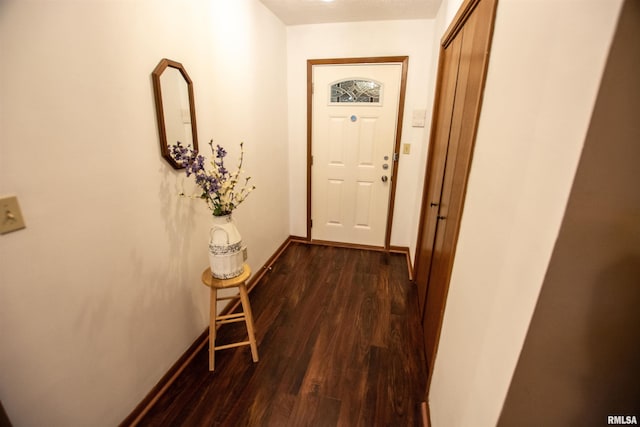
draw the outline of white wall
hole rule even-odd
[[[589,123],[621,1],[575,0],[541,0],[535,1],[501,0],[499,4],[484,101],[440,343],[431,386],[430,407],[433,426],[482,427],[496,425],[531,318],[558,232]]]
[[[408,20],[291,26],[287,27],[288,81],[290,188],[291,235],[306,236],[306,151],[307,147],[306,128],[306,61],[310,59],[409,55],[409,63],[405,110],[401,143],[411,143],[411,155],[400,155],[400,161],[391,244],[410,247],[412,256],[415,248],[426,152],[433,100],[433,87],[428,84],[434,71],[432,65],[437,53],[434,49],[434,20]],[[425,128],[415,128],[410,125],[413,109],[427,109],[427,122]]]
[[[241,139],[246,142],[246,167],[258,188],[235,215],[249,248],[251,265],[259,268],[289,234],[287,125],[286,98],[281,95],[286,85],[286,35],[284,26],[257,1],[106,2],[5,1],[0,6],[0,195],[17,194],[28,228],[0,237],[0,398],[14,426],[49,426],[114,425],[123,420],[208,324],[208,293],[198,277],[207,263],[206,247],[210,216],[202,203],[177,198],[184,175],[173,170],[160,156],[150,73],[163,56],[183,63],[194,82],[199,139],[203,148],[211,137],[228,148],[233,162]]]
[[[444,0],[438,13],[444,13],[445,17],[446,26],[448,27],[454,18],[464,1],[465,0]]]

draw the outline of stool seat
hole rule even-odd
[[[203,284],[209,287],[214,287],[220,289],[237,286],[239,282],[244,282],[250,277],[251,273],[250,267],[246,264],[243,264],[243,272],[238,276],[232,278],[226,279],[218,279],[213,276],[210,268],[205,269],[202,274],[202,280]]]
[[[209,337],[209,370],[214,372],[215,364],[215,350],[219,350],[247,345],[251,347],[252,358],[254,362],[258,362],[258,354],[253,323],[253,319],[245,282],[251,276],[251,271],[248,265],[244,264],[242,273],[238,276],[227,279],[218,279],[212,276],[210,268],[205,269],[202,274],[202,283],[210,288],[210,314]],[[215,346],[216,330],[217,326],[227,323],[245,321],[249,340],[220,346]],[[243,312],[217,316],[217,301],[234,299],[240,297]],[[239,291],[239,295],[226,297],[217,297],[217,290],[233,287],[238,287]]]

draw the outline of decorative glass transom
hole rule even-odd
[[[331,85],[330,103],[379,103],[380,99],[381,85],[375,81],[358,79],[339,81]]]

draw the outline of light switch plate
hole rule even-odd
[[[4,234],[21,229],[26,227],[16,196],[8,196],[0,198],[0,234]]]
[[[410,154],[410,150],[411,146],[409,143],[405,143],[404,145],[403,143],[403,154],[407,154],[406,155]]]
[[[413,109],[412,120],[412,127],[425,127],[426,110],[422,109],[415,109],[414,111]]]

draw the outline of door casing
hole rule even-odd
[[[388,56],[386,57],[333,58],[331,59],[317,59],[307,60],[307,234],[306,239],[311,242],[311,219],[312,215],[311,208],[311,200],[312,185],[311,178],[312,152],[313,94],[313,66],[318,65],[370,64],[393,63],[399,63],[402,65],[400,90],[398,105],[398,113],[394,146],[394,155],[396,160],[392,169],[391,186],[385,235],[384,248],[388,250],[390,247],[390,238],[394,211],[393,210],[395,198],[397,178],[397,172],[399,164],[399,157],[402,129],[406,88],[406,82],[408,67],[408,56]]]

